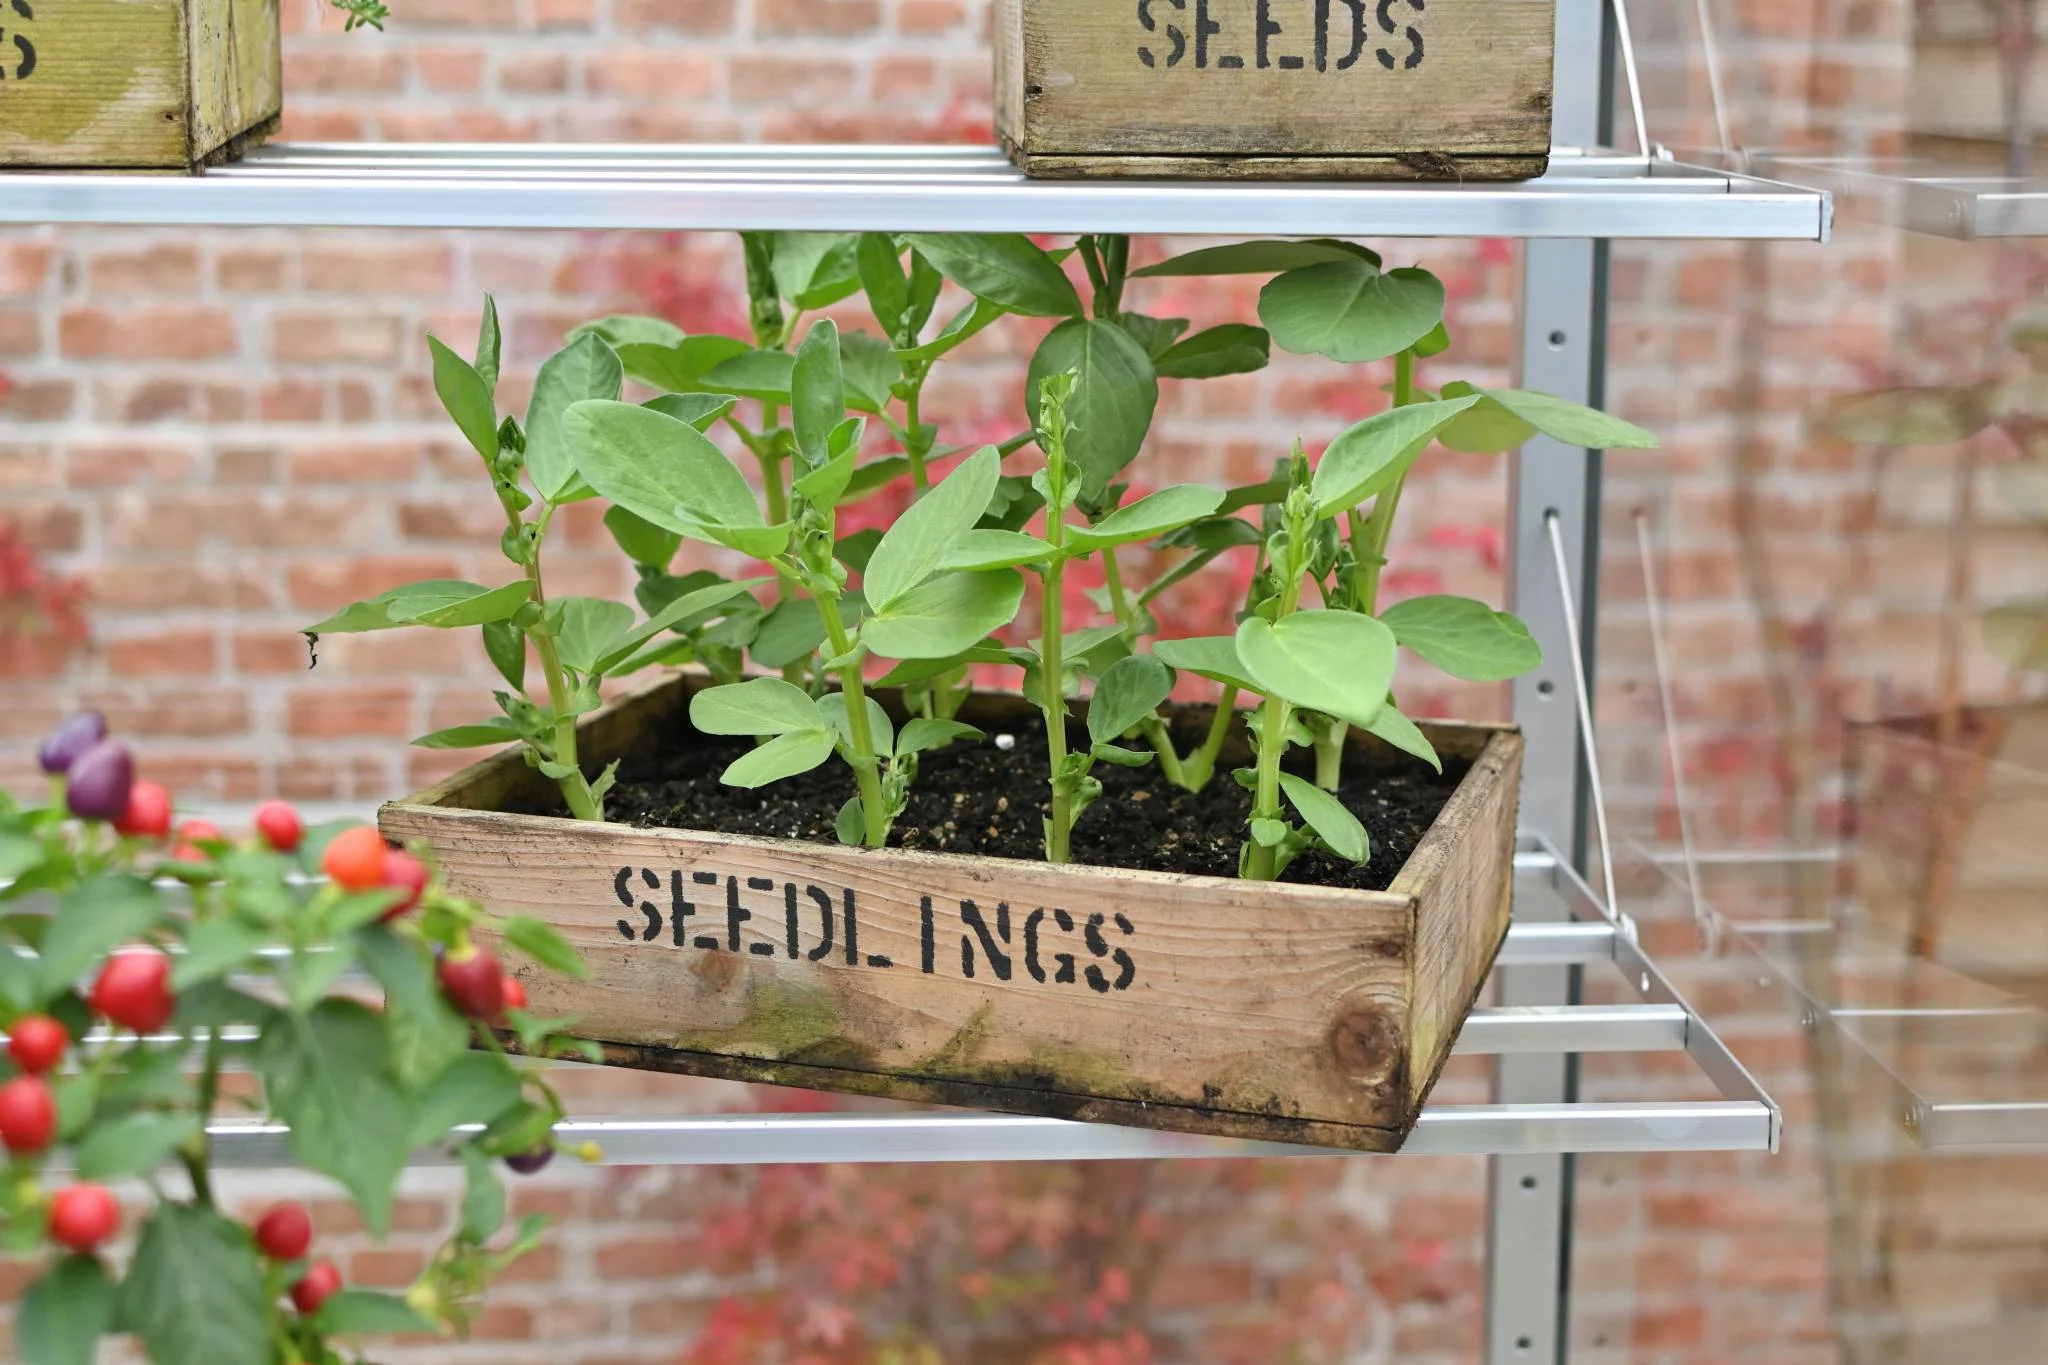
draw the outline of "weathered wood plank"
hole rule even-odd
[[[187,169],[238,150],[274,127],[281,107],[278,0],[63,0],[34,5],[32,18],[9,10],[0,49],[0,166],[87,169]]]
[[[578,1030],[624,1064],[871,1094],[1195,1131],[1386,1149],[1409,1127],[1503,932],[1519,737],[1497,726],[1424,727],[1443,751],[1475,758],[1474,768],[1391,892],[1377,893],[1010,860],[860,849],[677,830],[646,830],[473,808],[535,791],[517,754],[501,754],[380,815],[387,837],[430,841],[451,886],[502,913],[534,914],[556,925],[587,957],[590,981],[526,978],[535,1010],[579,1016]],[[701,677],[666,678],[585,719],[581,744],[591,763],[604,763],[679,714]],[[1021,699],[983,697],[978,724],[1022,720]],[[1360,736],[1357,761],[1386,762],[1385,745]]]
[[[998,0],[994,16],[997,136],[1029,175],[1130,175],[1277,178],[1507,179],[1541,173],[1549,150],[1555,0],[1453,0],[1325,3],[1291,0],[1146,0],[1129,7],[1107,7],[1078,0]]]

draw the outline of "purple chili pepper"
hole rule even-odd
[[[44,772],[53,775],[64,775],[81,755],[105,737],[107,728],[103,714],[93,710],[85,710],[74,714],[63,721],[44,739],[38,754],[38,762]]]
[[[79,755],[67,771],[66,802],[71,813],[81,819],[111,821],[120,819],[126,812],[134,779],[134,758],[127,744],[117,740],[101,740]]]
[[[517,1174],[530,1175],[538,1172],[547,1166],[554,1157],[554,1149],[551,1145],[543,1144],[525,1152],[512,1154],[504,1158],[506,1165]]]

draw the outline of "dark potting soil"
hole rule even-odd
[[[642,827],[686,828],[836,844],[835,815],[856,787],[851,773],[837,759],[804,775],[752,790],[724,786],[717,779],[726,766],[752,748],[748,741],[700,735],[685,728],[651,753],[626,756],[606,803],[608,818]],[[922,755],[916,781],[890,838],[893,848],[1041,860],[1043,819],[1048,812],[1047,749],[1042,728],[1014,732],[1012,748],[1000,749],[997,735]],[[1069,850],[1075,863],[1234,878],[1252,798],[1223,765],[1203,792],[1189,792],[1163,780],[1155,765],[1130,769],[1103,763],[1094,768],[1104,792],[1076,823]],[[1469,767],[1467,760],[1445,756],[1442,776],[1404,755],[1398,768],[1345,776],[1336,795],[1363,822],[1371,838],[1371,860],[1360,869],[1323,854],[1304,854],[1288,867],[1285,881],[1383,891],[1408,858]],[[1286,766],[1307,777],[1312,770],[1308,750],[1295,750]]]

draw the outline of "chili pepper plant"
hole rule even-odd
[[[590,777],[575,754],[575,717],[597,706],[600,683],[643,666],[696,660],[717,682],[691,699],[697,730],[759,741],[723,778],[752,788],[841,760],[857,785],[836,823],[845,843],[884,846],[926,752],[983,737],[957,719],[975,664],[1014,665],[1043,716],[1049,749],[1044,857],[1065,862],[1073,825],[1101,791],[1095,764],[1156,764],[1165,779],[1194,791],[1211,784],[1233,726],[1244,723],[1256,762],[1233,776],[1254,791],[1240,874],[1270,880],[1311,846],[1359,864],[1371,857],[1365,830],[1334,793],[1353,726],[1436,766],[1432,746],[1389,695],[1401,649],[1459,678],[1499,682],[1536,667],[1541,653],[1519,620],[1473,599],[1439,595],[1383,604],[1379,585],[1409,472],[1430,447],[1501,454],[1541,433],[1579,447],[1655,446],[1649,431],[1538,391],[1419,384],[1416,365],[1449,347],[1441,281],[1348,241],[1258,241],[1202,249],[1133,271],[1128,238],[1095,234],[1049,251],[1021,234],[744,234],[752,338],[690,335],[659,319],[611,317],[581,328],[543,368],[523,421],[496,413],[497,318],[489,302],[474,364],[432,342],[437,392],[481,459],[508,519],[503,552],[520,574],[505,584],[414,584],[341,611],[311,632],[476,625],[513,692],[498,694],[502,716],[422,737],[430,747],[521,742],[578,818],[599,819],[612,770]],[[1267,481],[1234,489],[1184,483],[1129,496],[1163,381],[1196,381],[1262,369],[1274,347],[1347,365],[1392,361],[1389,407],[1335,435],[1317,461],[1297,441]],[[1031,357],[1018,433],[968,453],[944,447],[922,399],[933,369],[971,336],[1011,316],[1055,319]],[[592,495],[610,500],[606,523],[639,572],[637,604],[545,597],[541,561],[554,509]],[[1258,565],[1233,635],[1163,641],[1151,607],[1161,593],[1242,546]],[[1127,301],[1146,279],[1265,275],[1257,324],[1230,322],[1190,334],[1188,320],[1138,312]],[[1183,673],[1210,679],[1222,689],[1203,741],[1181,753],[1161,709]],[[1100,568],[1108,625],[1066,630],[1062,587],[1085,560]],[[902,480],[913,500],[886,532],[840,533],[847,506]],[[757,560],[757,576],[670,573],[684,539]],[[1042,582],[1038,628],[1024,644],[1009,639],[1030,575]],[[881,685],[900,687],[911,719],[899,729],[867,690],[874,669]],[[844,331],[822,309],[844,316],[860,293],[880,332]],[[1128,582],[1120,550],[1167,565],[1148,582]],[[1092,690],[1085,738],[1069,739],[1068,700]],[[1281,768],[1292,746],[1313,750],[1312,779]],[[932,326],[945,282],[968,302]],[[529,645],[546,687],[523,690]],[[653,394],[627,402],[628,378]]]
[[[534,1171],[554,1154],[553,1124],[565,1111],[539,1073],[508,1058],[496,1029],[537,1055],[579,1046],[560,1037],[568,1022],[528,1014],[524,987],[471,935],[488,930],[548,970],[580,975],[581,961],[556,932],[535,920],[497,919],[443,889],[428,863],[357,824],[308,829],[290,805],[269,802],[241,838],[202,820],[177,821],[170,793],[137,775],[134,755],[95,712],[76,714],[45,739],[38,758],[52,785],[47,803],[26,805],[0,793],[0,1019],[9,1035],[0,1073],[0,1137],[8,1167],[0,1188],[0,1249],[48,1259],[15,1316],[14,1347],[27,1365],[90,1365],[103,1335],[131,1333],[154,1365],[333,1365],[362,1358],[353,1343],[366,1336],[463,1331],[489,1280],[537,1243],[540,1219],[505,1232],[505,1198],[494,1167]],[[351,1288],[321,1250],[306,1208],[282,1203],[245,1222],[221,1202],[212,1124],[239,1109],[286,1124],[296,1160],[340,1185],[374,1234],[389,1226],[398,1176],[419,1148],[449,1148],[468,1173],[458,1229],[402,1296]],[[124,1265],[109,1255],[123,1219],[114,1184],[140,1188],[145,1208]]]

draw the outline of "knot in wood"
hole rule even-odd
[[[1394,1071],[1400,1061],[1400,1027],[1392,1014],[1383,1007],[1355,1004],[1343,1008],[1331,1026],[1328,1036],[1330,1052],[1338,1072],[1347,1079],[1363,1083],[1383,1083]]]

